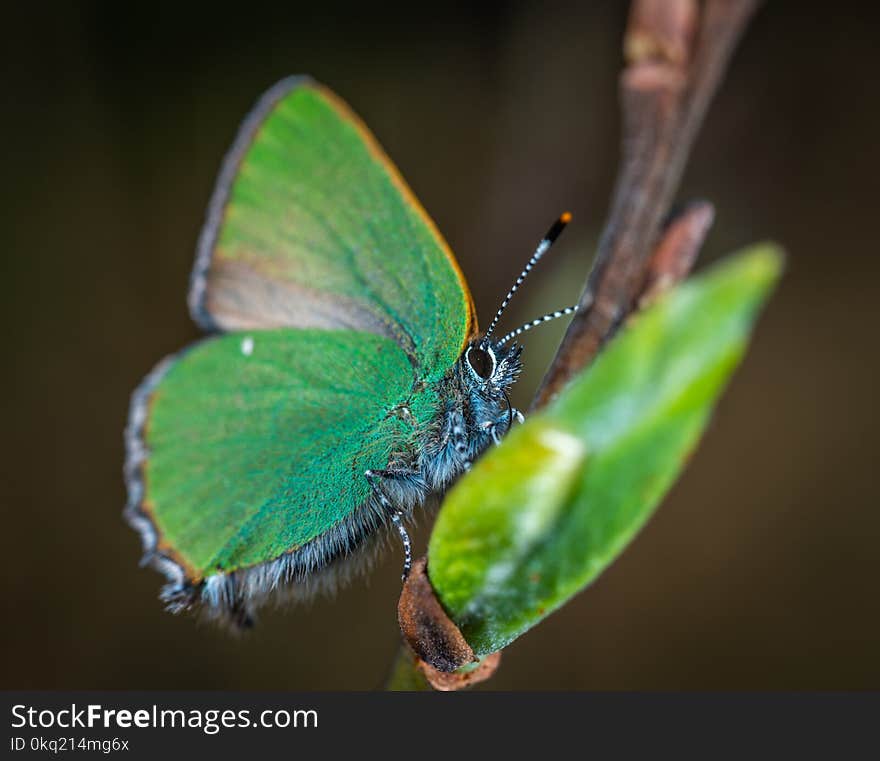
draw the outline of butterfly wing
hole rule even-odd
[[[387,465],[394,446],[405,440],[407,423],[387,413],[391,404],[409,393],[413,377],[409,360],[398,345],[384,336],[347,330],[277,329],[211,337],[160,364],[134,395],[128,432],[129,519],[141,532],[149,559],[172,579],[172,592],[190,591],[208,577],[238,571],[283,558],[269,584],[300,577],[353,548],[383,519],[365,512],[369,488],[363,471]]]
[[[474,309],[468,289],[450,249],[372,135],[350,109],[335,95],[307,78],[290,78],[277,84],[264,95],[242,127],[222,169],[199,245],[188,302],[194,319],[205,329],[235,330],[286,326],[360,329],[388,337],[401,345],[414,363],[430,374],[445,371],[458,357],[467,339],[476,332]]]

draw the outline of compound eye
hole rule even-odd
[[[467,356],[467,360],[474,373],[479,377],[485,380],[489,379],[494,371],[495,365],[494,357],[489,352],[477,347],[471,347],[468,352]]]

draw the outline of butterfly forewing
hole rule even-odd
[[[385,335],[398,342],[429,375],[445,371],[459,355],[464,344],[475,329],[473,309],[468,289],[447,245],[373,137],[346,105],[326,89],[305,79],[284,80],[266,94],[245,123],[226,161],[213,199],[193,275],[190,303],[195,318],[205,327],[231,330],[261,327],[347,327]]]

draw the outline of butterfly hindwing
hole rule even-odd
[[[379,335],[350,331],[276,329],[205,339],[163,365],[134,403],[142,405],[141,415],[133,409],[132,420],[143,419],[144,425],[129,430],[131,453],[143,452],[139,462],[129,462],[130,476],[139,478],[146,499],[129,507],[156,532],[146,547],[179,565],[190,584],[209,576],[250,567],[293,553],[297,563],[318,566],[321,552],[354,547],[364,529],[377,526],[376,516],[357,514],[364,506],[370,489],[363,475],[367,468],[384,468],[395,445],[405,440],[406,430],[399,419],[386,413],[408,394],[413,378],[407,357],[395,343]]]

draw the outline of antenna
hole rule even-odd
[[[497,341],[496,345],[501,346],[511,339],[539,325],[567,315],[573,314],[578,310],[578,306],[574,305],[563,309],[552,312],[526,323],[518,328],[510,332]]]
[[[493,332],[501,316],[508,305],[512,297],[526,278],[531,270],[556,240],[571,220],[570,212],[565,212],[556,220],[539,243],[533,255],[502,302],[485,335],[487,339]],[[554,317],[547,316],[538,321],[538,323]],[[555,316],[562,316],[563,313],[568,314],[572,312],[564,312],[558,314],[554,313]],[[512,336],[508,336],[499,343],[502,343]],[[520,332],[531,328],[523,327]]]

